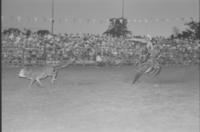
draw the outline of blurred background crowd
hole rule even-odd
[[[18,65],[33,64],[56,63],[67,60],[71,57],[76,57],[76,63],[85,65],[90,64],[96,64],[97,60],[97,56],[102,58],[102,63],[109,65],[113,65],[132,64],[134,65],[141,61],[141,59],[145,58],[146,53],[146,49],[147,43],[141,41],[137,41],[137,39],[145,40],[148,37],[144,36],[134,36],[130,35],[126,37],[114,37],[105,35],[89,34],[85,33],[81,34],[55,34],[45,33],[41,34],[38,32],[34,32],[29,31],[25,34],[17,30],[14,30],[5,32],[7,31],[2,32],[2,62],[8,64]],[[200,43],[199,39],[185,38],[174,38],[154,37],[151,39],[151,43],[159,48],[161,52],[159,59],[161,64],[166,65],[176,64],[180,65],[197,64],[199,63],[200,47]]]

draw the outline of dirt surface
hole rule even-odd
[[[161,73],[155,78],[143,76],[138,83],[134,85],[130,85],[135,74],[135,68],[130,66],[116,67],[104,67],[98,68],[90,66],[88,67],[70,67],[59,72],[55,87],[51,86],[50,79],[43,80],[44,87],[39,87],[35,83],[31,89],[28,86],[30,82],[17,76],[20,68],[6,67],[2,67],[2,131],[5,132],[199,132],[199,72],[198,67],[194,66],[188,67],[176,67],[164,68]]]

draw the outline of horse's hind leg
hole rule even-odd
[[[29,85],[29,88],[32,88],[32,86],[35,81],[34,79],[31,79],[31,81]]]
[[[57,76],[57,72],[54,72],[52,75],[51,84],[52,82],[53,86],[55,85],[55,81]]]
[[[40,87],[44,87],[43,86],[39,78],[36,79],[36,80],[38,83]]]
[[[158,75],[161,71],[162,70],[161,66],[156,67],[158,68],[154,68],[156,69],[154,73],[154,77]]]
[[[141,77],[143,73],[142,72],[138,72],[138,74],[137,72],[132,83],[133,84],[137,83],[135,82],[138,81],[140,77]]]

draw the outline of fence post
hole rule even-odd
[[[54,42],[54,61],[53,59],[54,63],[53,61],[54,65],[55,65],[57,61],[57,55],[56,51],[57,53],[56,46],[56,42]]]
[[[44,40],[44,47],[43,52],[43,56],[45,60],[45,66],[47,64],[46,60],[47,61],[46,48],[46,42]]]
[[[25,59],[24,54],[24,47],[22,47],[22,59],[23,67],[25,63],[24,62],[24,57]]]

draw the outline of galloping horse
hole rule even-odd
[[[148,52],[148,54],[146,56],[145,61],[141,62],[140,63],[137,68],[137,72],[133,80],[132,84],[134,84],[138,81],[141,76],[147,74],[145,75],[149,75],[149,74],[154,76],[154,77],[158,75],[161,71],[162,68],[158,60],[159,59],[160,51],[159,47],[158,46],[154,46],[151,42],[151,38],[150,37],[147,39],[147,43],[146,48]]]

